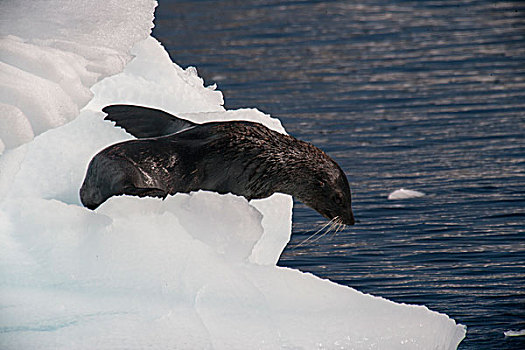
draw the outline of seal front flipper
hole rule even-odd
[[[123,194],[129,195],[133,195],[141,197],[147,197],[145,196],[154,197],[165,199],[166,198],[168,194],[166,191],[156,188],[144,188],[132,186],[131,186],[124,188]]]
[[[164,136],[179,132],[197,125],[197,124],[187,120],[179,118],[166,112],[152,108],[133,105],[111,105],[103,108],[102,111],[108,114],[104,119],[114,121],[116,125],[123,128],[132,135],[138,138],[147,138]]]

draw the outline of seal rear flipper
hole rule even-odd
[[[111,105],[103,108],[102,111],[109,114],[103,119],[113,121],[117,124],[115,125],[123,128],[132,135],[138,138],[147,138],[164,136],[179,132],[186,129],[196,126],[197,124],[187,120],[179,118],[166,112],[156,109],[147,107],[132,105]]]

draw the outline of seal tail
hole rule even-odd
[[[132,135],[138,138],[147,138],[164,136],[176,133],[195,126],[198,124],[192,122],[175,116],[163,111],[156,109],[147,107],[132,105],[121,105],[114,105],[106,106],[101,110],[108,115],[103,119],[113,121],[117,124],[115,125],[123,128]]]

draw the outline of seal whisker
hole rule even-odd
[[[336,231],[333,235],[332,237],[336,235],[338,233],[342,231],[346,228],[346,225],[341,221],[343,220],[339,221],[339,226],[338,226]]]
[[[297,245],[296,247],[298,247],[308,242],[314,237],[317,235],[331,224],[332,220],[330,220],[321,227],[316,231],[304,240]]]
[[[330,237],[329,239],[332,239],[330,238],[334,236],[337,231],[337,229],[339,225],[339,218],[340,217],[336,216],[333,221],[332,223],[329,231],[333,231],[333,233]]]
[[[309,242],[311,244],[316,242],[323,238],[326,235],[330,232],[332,231],[332,226],[331,226],[327,228],[326,231],[316,237]]]
[[[332,231],[335,231],[336,230],[339,223],[340,217],[336,216],[327,223],[323,228],[324,228],[329,224],[330,225],[326,230],[325,232],[319,235],[313,239],[308,242],[309,243],[311,244],[316,242],[323,238],[326,235]],[[314,237],[313,236],[313,235],[309,237],[310,238]],[[320,230],[315,233],[322,231]]]
[[[304,245],[307,243],[313,243],[317,241],[320,237],[324,236],[326,233],[321,234],[319,238],[314,239],[313,238],[328,227],[332,225],[334,220],[337,218],[335,217],[326,223],[320,228],[319,229],[304,240],[297,244],[294,248],[294,249]],[[330,232],[331,228],[329,228],[327,232]]]
[[[344,229],[345,225],[343,222],[342,218],[338,217],[335,217],[336,220],[334,222],[335,229],[329,239],[331,240],[339,232],[343,229]]]

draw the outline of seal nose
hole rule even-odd
[[[344,223],[344,224],[349,225],[354,225],[356,222],[355,218],[352,211],[350,209],[350,213],[349,217],[345,218]]]

